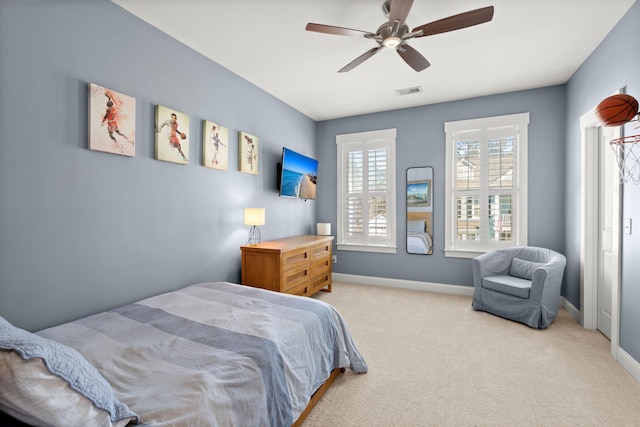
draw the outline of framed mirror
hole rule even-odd
[[[429,255],[433,253],[433,167],[413,167],[406,170],[406,208],[407,212],[406,225],[406,232],[407,252],[411,254],[416,254]]]

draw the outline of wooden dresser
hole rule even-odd
[[[310,296],[321,290],[331,292],[332,278],[332,236],[316,236],[308,235],[263,242],[259,244],[241,246],[242,256],[242,284],[290,294]]]

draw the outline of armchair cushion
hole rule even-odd
[[[525,279],[508,275],[503,275],[499,276],[491,276],[483,278],[482,286],[487,289],[489,289],[520,298],[526,299],[529,298],[532,282]]]
[[[517,257],[514,257],[511,262],[509,273],[509,275],[519,278],[528,280],[532,280],[534,271],[540,267],[544,265],[544,263],[524,260]]]

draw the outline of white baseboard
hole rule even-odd
[[[332,273],[332,281],[346,282],[360,284],[372,285],[417,290],[456,295],[469,296],[473,296],[473,287],[457,285],[451,285],[417,281],[383,278],[367,276],[345,274],[339,273]]]
[[[561,305],[571,316],[574,320],[580,324],[582,324],[581,317],[581,313],[573,304],[563,297],[561,297]]]
[[[637,361],[620,347],[615,348],[617,349],[612,349],[612,355],[619,364],[640,383],[640,363]],[[562,298],[562,306],[579,324],[583,325],[581,312],[576,307],[563,297]]]
[[[620,365],[640,383],[640,363],[637,361],[622,349],[618,347],[617,356],[617,360]]]

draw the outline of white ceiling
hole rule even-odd
[[[365,38],[330,35],[305,31],[306,23],[312,22],[374,32],[386,19],[382,11],[383,0],[111,0],[135,15],[247,80],[315,120],[324,120],[565,83],[636,0],[415,0],[406,22],[410,28],[470,10],[493,5],[496,11],[491,22],[452,32],[410,40],[409,44],[429,59],[432,66],[419,73],[414,71],[393,50],[385,49],[348,73],[336,73],[339,69],[377,44]],[[422,92],[398,97],[396,90],[421,85]]]

